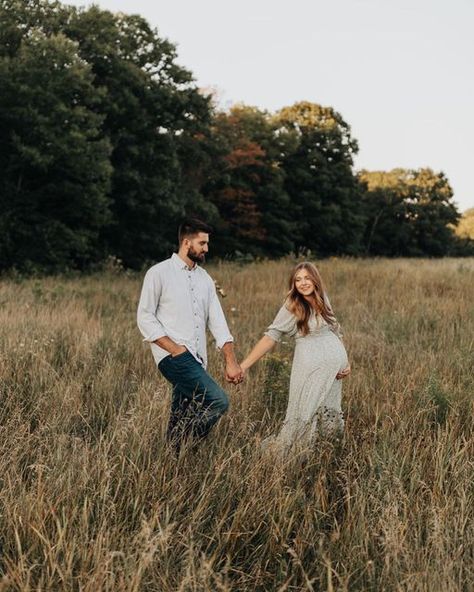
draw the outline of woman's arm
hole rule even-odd
[[[240,365],[244,372],[247,370],[256,362],[267,353],[275,346],[276,342],[275,340],[266,335],[264,335],[257,343],[248,356],[244,360]]]

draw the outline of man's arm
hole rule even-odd
[[[162,281],[159,273],[155,270],[149,270],[145,276],[141,293],[137,314],[137,323],[145,341],[155,344],[162,348],[173,356],[175,356],[186,351],[186,347],[175,342],[167,336],[163,326],[158,319],[156,315],[160,300],[162,289]]]
[[[164,328],[156,316],[156,312],[158,308],[162,290],[162,283],[160,275],[156,270],[150,269],[146,274],[144,279],[139,302],[137,312],[137,324],[143,336],[144,341],[152,343],[166,336]]]
[[[210,277],[209,279],[211,283],[210,292],[210,301],[208,321],[209,328],[216,342],[217,347],[223,351],[226,363],[226,368],[225,375],[227,381],[232,382],[236,384],[242,381],[243,377],[243,373],[236,359],[234,350],[233,339],[228,327],[216,290],[214,283]]]
[[[243,378],[243,373],[242,369],[238,363],[235,355],[234,346],[233,342],[227,342],[223,345],[222,349],[226,362],[226,367],[225,376],[227,381],[236,384],[242,382]]]
[[[165,336],[158,339],[153,342],[154,343],[171,354],[172,358],[180,354],[188,350],[185,346],[175,343],[172,339],[167,336]]]

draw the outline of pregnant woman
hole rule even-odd
[[[333,434],[342,431],[344,425],[341,408],[342,383],[340,379],[348,375],[350,371],[346,351],[341,339],[340,327],[334,315],[320,273],[311,262],[304,262],[297,265],[292,272],[289,283],[290,290],[284,303],[264,335],[241,364],[241,368],[246,372],[251,366],[272,349],[285,333],[295,338],[295,350],[291,373],[289,398],[286,416],[280,432],[264,441],[264,447],[273,444],[286,451],[294,444],[301,446],[309,446],[317,432]]]

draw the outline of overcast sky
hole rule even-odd
[[[399,166],[408,168],[429,167],[446,173],[454,190],[456,203],[462,211],[474,205],[474,0],[273,0],[193,0],[95,0],[95,4],[110,10],[142,14],[165,37],[177,45],[179,63],[192,71],[199,86],[217,88],[224,106],[238,101],[273,111],[303,99],[334,107],[352,127],[352,132],[359,142],[360,150],[355,167],[373,170],[387,170]],[[67,0],[66,3],[83,6],[91,3],[84,0]]]

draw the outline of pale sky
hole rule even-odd
[[[395,167],[416,168],[428,166],[437,171],[445,172],[454,190],[456,203],[461,211],[474,206],[474,0],[271,0],[241,0],[234,2],[214,0],[95,0],[95,4],[113,11],[142,14],[165,37],[177,45],[178,62],[192,71],[199,86],[217,88],[223,107],[239,101],[273,111],[301,100],[307,100],[335,108],[351,126],[353,135],[359,142],[360,151],[355,163],[357,169],[388,170]],[[82,6],[91,4],[86,0],[68,0],[64,3]]]

